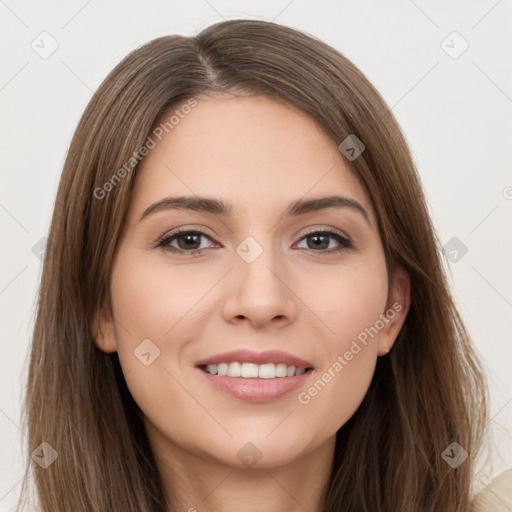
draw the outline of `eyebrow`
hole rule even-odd
[[[194,195],[196,196],[173,196],[167,197],[152,204],[143,212],[139,221],[157,212],[176,209],[203,212],[225,217],[231,216],[233,211],[232,204],[215,198]],[[347,208],[359,213],[364,217],[368,224],[370,224],[369,214],[365,208],[358,202],[348,197],[337,195],[331,195],[325,197],[315,198],[306,200],[300,199],[289,204],[282,217],[290,217],[297,216],[330,208]]]

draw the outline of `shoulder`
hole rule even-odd
[[[472,503],[471,512],[506,512],[512,510],[512,469],[509,469],[500,474],[496,477],[485,487],[477,494]]]

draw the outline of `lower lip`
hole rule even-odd
[[[218,389],[234,397],[250,402],[266,402],[278,399],[284,396],[303,385],[311,376],[312,370],[307,371],[301,375],[290,377],[278,377],[271,379],[249,378],[241,378],[213,375],[200,368],[197,369],[207,378],[210,383]]]

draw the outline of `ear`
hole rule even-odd
[[[379,331],[378,342],[378,356],[386,355],[391,350],[396,339],[405,321],[410,305],[410,277],[407,271],[401,267],[396,269],[393,275],[389,291],[385,310],[381,316],[384,327]]]
[[[106,353],[115,352],[117,348],[116,344],[115,331],[113,319],[111,314],[103,304],[97,310],[93,324],[93,334],[95,343],[99,349]]]

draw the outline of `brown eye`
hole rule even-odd
[[[200,231],[184,230],[180,230],[166,236],[158,243],[157,247],[162,247],[173,252],[192,254],[197,254],[210,247],[201,247],[202,238],[211,239],[208,235]],[[170,245],[175,241],[177,245]]]
[[[323,231],[315,231],[308,233],[300,239],[302,240],[306,240],[307,245],[306,249],[321,252],[335,252],[352,247],[352,245],[349,239],[337,232],[328,230]],[[339,246],[333,249],[331,243],[333,239]]]

